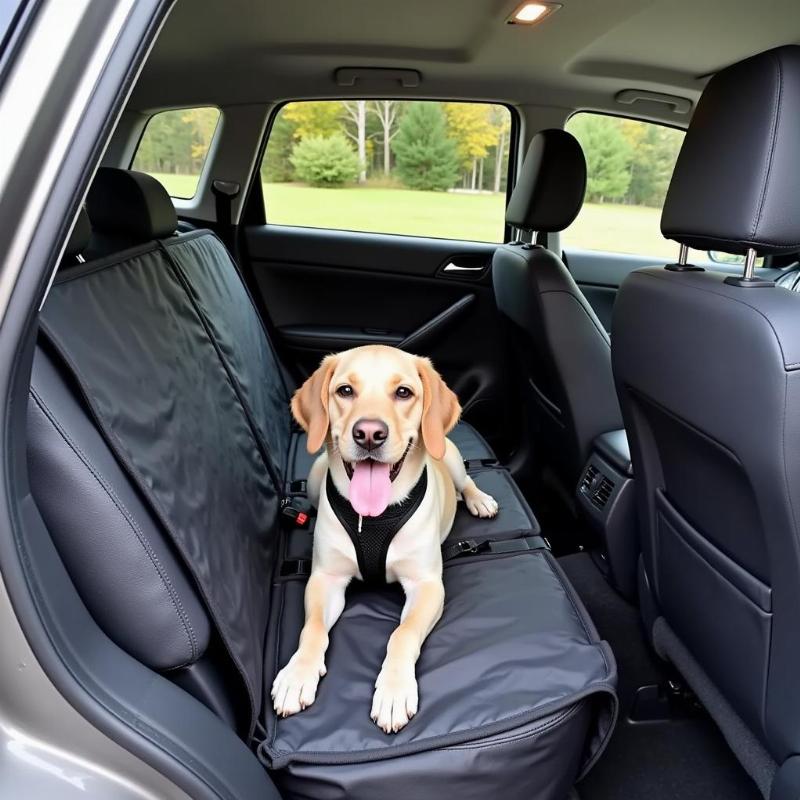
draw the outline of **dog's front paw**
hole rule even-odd
[[[286,717],[299,712],[311,705],[314,701],[320,677],[325,676],[326,668],[323,660],[314,661],[301,657],[296,653],[279,673],[274,680],[271,692],[274,710],[279,716]]]
[[[473,486],[463,492],[463,497],[468,510],[474,516],[482,518],[492,518],[497,515],[499,508],[497,501],[491,496],[477,488],[474,484]]]
[[[416,713],[418,709],[418,689],[413,667],[409,670],[401,670],[383,667],[376,681],[371,714],[372,720],[386,733],[395,733],[402,729]]]

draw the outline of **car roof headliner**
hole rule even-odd
[[[793,0],[562,0],[563,8],[534,27],[508,25],[504,22],[518,4],[511,0],[355,0],[272,2],[265,0],[178,0],[145,66],[129,107],[137,110],[204,103],[229,104],[354,94],[489,99],[513,103],[606,110],[686,124],[688,116],[675,114],[662,104],[621,105],[613,98],[622,89],[643,89],[697,99],[710,73],[756,52],[800,39],[800,6]],[[418,69],[423,77],[418,89],[400,90],[397,84],[377,84],[345,89],[337,85],[332,75],[337,67],[385,67]]]

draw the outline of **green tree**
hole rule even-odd
[[[630,182],[625,198],[628,203],[662,208],[671,175],[683,138],[682,132],[659,125],[633,120],[622,120],[621,129],[631,148],[630,173]]]
[[[402,116],[396,137],[392,142],[392,149],[395,155],[397,172],[403,182],[410,188],[441,191],[451,188],[457,181],[460,167],[456,143],[448,138],[446,118],[440,103],[419,101],[411,103]]]
[[[626,194],[631,180],[630,165],[632,157],[632,148],[622,131],[620,119],[592,114],[580,114],[574,118],[569,127],[570,132],[578,139],[584,151],[587,163],[587,183],[586,200],[598,202],[622,199]]]
[[[311,136],[303,139],[295,145],[290,160],[299,179],[315,186],[333,187],[354,181],[358,176],[361,169],[361,163],[343,133],[336,133],[328,137]]]
[[[190,109],[170,110],[156,114],[149,120],[134,159],[133,169],[148,172],[179,174],[198,174],[201,170],[219,119],[219,109],[212,107]]]

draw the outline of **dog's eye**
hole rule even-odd
[[[346,398],[351,398],[354,393],[353,387],[347,384],[343,384],[336,389],[336,394],[341,397]]]
[[[404,386],[399,386],[395,392],[395,396],[399,399],[407,399],[412,398],[413,394],[412,390]]]

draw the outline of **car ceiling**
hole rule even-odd
[[[685,124],[689,120],[661,104],[622,105],[613,98],[622,89],[641,89],[697,99],[708,76],[720,68],[763,49],[800,40],[800,6],[793,0],[562,0],[562,8],[535,27],[508,25],[505,21],[518,5],[514,0],[347,0],[270,3],[266,0],[177,0],[145,67],[129,106],[136,110],[204,103],[223,105],[351,94],[444,97],[501,100],[517,104],[605,110]],[[338,67],[384,67],[417,69],[423,77],[418,88],[401,90],[396,82],[364,81],[353,90],[338,86],[332,76]]]

